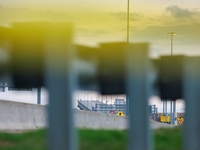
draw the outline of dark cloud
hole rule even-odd
[[[168,6],[166,9],[167,12],[171,13],[174,17],[180,18],[187,17],[185,18],[190,18],[195,15],[200,15],[200,13],[198,11],[194,10],[191,11],[187,9],[181,8],[179,6],[175,5],[170,5],[172,6]]]
[[[112,16],[116,17],[121,21],[126,21],[127,19],[127,13],[125,12],[119,12],[117,13],[111,13]],[[143,16],[143,14],[142,13],[138,13],[134,12],[135,13],[129,13],[129,20],[132,21],[136,21],[142,18]]]

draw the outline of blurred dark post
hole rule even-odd
[[[129,43],[129,0],[127,2],[127,43]]]
[[[177,115],[176,114],[176,101],[173,101],[173,123],[175,126],[175,123],[176,119],[175,121]]]
[[[158,108],[156,108],[156,121],[159,121],[157,120],[158,114]]]
[[[164,112],[165,104],[163,100],[163,102],[163,115],[164,117]]]
[[[165,100],[170,99],[175,99],[182,98],[182,77],[183,69],[182,65],[184,57],[185,56],[179,55],[175,56],[162,56],[160,62],[159,68],[160,72],[160,93],[161,99]]]
[[[74,138],[73,119],[72,104],[71,99],[72,101],[72,95],[75,84],[76,86],[73,76],[73,72],[71,68],[72,64],[73,54],[72,55],[73,49],[71,44],[72,36],[72,25],[68,23],[48,23],[45,29],[45,51],[46,57],[45,64],[45,74],[46,84],[49,91],[49,99],[50,103],[49,112],[49,121],[48,150],[75,150],[76,146]]]
[[[183,89],[184,97],[186,104],[185,122],[184,127],[184,150],[199,150],[200,148],[200,101],[200,79],[199,81],[200,75],[200,58],[198,57],[188,57],[185,62],[184,65],[184,72],[183,77],[184,75]]]
[[[180,55],[175,55],[177,56],[162,56],[160,62],[159,68],[160,72],[160,80],[159,84],[160,88],[160,95],[162,100],[163,98],[163,115],[168,112],[164,108],[168,105],[164,104],[168,102],[164,100],[170,99],[173,100],[179,99],[183,97],[183,91],[182,93],[183,86],[182,82],[183,82],[183,65],[184,56]],[[175,123],[175,115],[176,109],[175,111],[176,105],[176,101],[174,101],[173,104],[174,109],[173,114],[172,121],[174,125]]]
[[[73,54],[71,53],[73,50],[71,45],[72,33],[72,25],[68,23],[27,22],[22,22],[18,23],[13,23],[11,29],[1,29],[6,31],[1,33],[0,40],[2,43],[2,37],[9,41],[10,47],[6,48],[10,51],[10,64],[6,67],[11,70],[8,71],[12,77],[13,84],[8,83],[9,86],[13,86],[14,89],[28,89],[34,87],[34,88],[43,86],[45,81],[49,94],[49,98],[50,104],[48,116],[49,117],[48,148],[50,150],[75,150],[76,146],[74,138],[73,122],[72,115],[73,115],[71,102],[73,90],[76,83],[74,80],[76,77],[73,78],[73,72],[71,68],[72,64]],[[38,97],[40,97],[40,89],[39,88]],[[5,32],[5,37],[1,35]]]
[[[173,120],[172,117],[172,99],[170,102],[171,106],[170,104],[170,123],[171,125]]]
[[[128,116],[129,112],[129,98],[127,94],[126,96],[126,116]]]
[[[149,121],[148,92],[150,91],[147,85],[148,71],[148,64],[149,66],[148,57],[148,44],[144,43],[140,44],[135,44],[122,42],[120,43],[107,43],[101,44],[100,55],[100,72],[99,76],[101,91],[102,94],[127,94],[129,102],[130,109],[129,132],[129,150],[150,150],[151,148]]]
[[[37,87],[37,104],[41,104],[41,87]]]
[[[5,84],[4,83],[0,83],[0,92],[5,92]]]
[[[156,105],[152,105],[154,106],[154,119],[153,120],[155,121],[156,109]]]
[[[128,93],[130,101],[130,115],[129,122],[130,120],[129,128],[130,126],[129,133],[129,150],[152,150],[151,143],[149,124],[149,114],[148,99],[147,90],[148,92],[147,86],[148,64],[149,64],[148,59],[148,44],[134,44],[132,45],[128,45],[131,46],[127,48],[126,69],[126,89]]]
[[[14,87],[18,88],[39,87],[43,85],[44,84],[43,80],[44,60],[44,30],[45,22],[26,22],[18,23],[13,23],[12,33],[11,38],[10,36],[12,42],[11,51],[11,73],[14,83]],[[11,86],[13,85],[8,85]]]
[[[149,109],[150,114],[152,114],[152,105],[150,105],[149,107],[150,111]]]

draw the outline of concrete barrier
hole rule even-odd
[[[128,117],[124,116],[120,116],[108,114],[99,113],[88,111],[79,110],[75,110],[74,113],[75,117],[75,127],[80,128],[97,129],[118,129],[116,130],[127,129],[128,127]],[[175,127],[174,125],[163,123],[158,122],[154,121],[150,121],[150,127],[151,129],[166,128]]]
[[[164,123],[154,121],[150,121],[150,128],[153,129],[166,128],[170,128],[175,127],[175,125]]]
[[[124,116],[120,116],[116,115],[106,114],[94,112],[88,111],[79,110],[75,110],[74,113],[75,117],[75,127],[80,128],[98,129],[126,129],[128,125],[127,121],[128,119],[128,117]]]
[[[41,105],[24,103],[1,100],[0,101],[0,131],[17,131],[32,130],[40,128],[47,127],[47,115],[46,110],[47,106],[43,106]],[[108,114],[98,113],[89,111],[75,110],[74,111],[74,126],[77,128],[98,129],[109,129],[116,130],[114,129],[120,130],[129,128],[128,127],[128,117],[124,116],[120,116]],[[175,127],[174,125],[151,121],[150,124],[150,128],[153,129]]]
[[[31,130],[39,128],[46,127],[47,126],[46,119],[46,107],[44,106],[33,104],[24,103],[8,101],[0,100],[0,131],[16,131],[27,130]]]

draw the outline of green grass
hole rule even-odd
[[[179,128],[160,129],[154,131],[154,136],[155,146],[156,150],[182,150],[183,148],[183,129],[179,127]]]
[[[99,150],[126,150],[127,146],[127,131],[125,130],[121,131],[117,131],[95,130],[78,130],[78,134],[79,146],[80,150],[94,150],[92,149]],[[15,134],[11,133],[0,133],[0,150],[43,150],[47,149],[46,138],[46,130],[42,129],[43,130],[39,130],[32,132]],[[182,128],[171,128],[167,129],[163,129],[155,130],[154,133],[154,144],[155,150],[181,150],[183,145],[182,138]]]
[[[46,139],[46,130],[42,129],[44,130],[38,130],[33,132],[21,133],[0,133],[0,150],[43,150],[47,149]]]

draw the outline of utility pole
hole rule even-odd
[[[129,43],[129,0],[128,0],[127,5],[127,43]]]
[[[171,57],[173,54],[173,35],[178,35],[174,32],[171,32],[166,34],[171,35]]]

